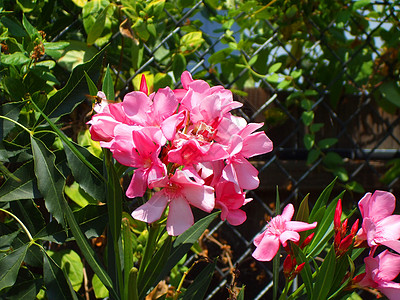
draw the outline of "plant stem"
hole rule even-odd
[[[33,132],[18,122],[5,116],[0,115],[0,118],[2,118],[15,124],[19,126],[24,130],[27,131],[31,136],[33,133]]]
[[[137,300],[139,299],[138,292],[137,281],[138,273],[138,269],[134,267],[132,267],[129,272],[128,288],[128,296],[127,300]]]
[[[150,261],[156,244],[156,238],[158,233],[159,225],[156,223],[152,223],[154,224],[150,224],[150,226],[147,241],[145,247],[143,256],[140,265],[138,275],[138,281],[140,282],[142,279],[142,277],[146,268]]]
[[[1,211],[9,215],[15,219],[21,226],[28,236],[29,239],[31,243],[34,243],[34,240],[31,234],[27,228],[19,218],[10,212],[1,208],[0,207],[0,211]]]

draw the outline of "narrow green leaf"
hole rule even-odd
[[[185,292],[183,296],[183,300],[194,299],[204,299],[205,294],[213,276],[216,264],[216,261],[212,262],[214,263],[209,264],[199,273],[195,279],[189,286]]]
[[[0,202],[6,202],[13,201],[21,199],[40,198],[41,195],[37,187],[37,182],[33,168],[33,160],[26,163],[17,169],[13,174],[18,180],[18,181],[13,178],[8,178],[4,184],[0,188]]]
[[[129,280],[129,270],[133,269],[134,264],[133,257],[133,243],[132,239],[133,239],[132,233],[130,229],[130,226],[129,219],[125,217],[122,220],[122,236],[123,240],[124,258],[124,299],[128,299],[129,291],[129,285],[127,284]]]
[[[67,278],[62,270],[46,251],[41,251],[44,253],[43,264],[43,269],[44,281],[46,288],[47,297],[50,299],[63,299],[68,300],[72,299],[77,300],[78,298],[73,290],[68,278]]]
[[[142,277],[138,278],[139,298],[143,298],[150,287],[154,287],[157,283],[156,279],[163,268],[169,256],[171,249],[172,243],[172,239],[169,235],[161,247],[154,255],[152,259],[145,270]]]
[[[96,18],[95,22],[88,33],[87,39],[87,43],[89,46],[94,44],[96,40],[100,37],[104,29],[108,9],[111,7],[111,4],[102,10],[102,11]]]
[[[239,293],[236,300],[244,300],[245,298],[244,299],[245,291],[245,286],[243,285],[240,289]]]
[[[25,200],[21,200],[10,202],[10,207],[13,213],[22,221],[32,235],[34,235],[46,226],[45,221],[35,202],[31,199],[27,199]]]
[[[171,253],[162,271],[161,271],[157,280],[159,281],[163,279],[170,271],[190,249],[192,245],[196,242],[207,228],[211,222],[215,219],[219,212],[215,212],[197,221],[195,224],[182,234],[178,236],[173,244],[173,249],[172,247]]]
[[[106,96],[106,99],[109,100],[114,101],[115,99],[114,85],[113,82],[109,66],[108,64],[103,82],[102,89]]]
[[[84,72],[85,76],[89,91],[89,95],[94,96],[96,96],[98,91],[96,84],[95,84],[89,76],[86,71]]]
[[[313,297],[310,299],[315,300],[326,299],[333,282],[333,278],[335,274],[336,265],[335,252],[333,246],[330,249],[323,262],[316,277],[314,286]]]
[[[291,243],[292,248],[296,258],[297,264],[299,265],[304,262],[306,264],[305,265],[303,269],[300,273],[301,276],[306,288],[307,292],[308,298],[312,298],[313,292],[313,288],[312,273],[310,264],[302,250],[294,243]]]
[[[278,248],[278,250],[276,254],[273,259],[273,300],[278,299],[279,280],[280,270],[280,256],[281,256],[280,252],[280,248]]]
[[[73,176],[83,190],[92,197],[100,202],[103,202],[105,198],[105,189],[104,182],[100,179],[98,175],[99,171],[103,169],[103,162],[98,158],[93,155],[85,148],[71,141],[68,144],[63,141],[64,148],[68,163],[68,165],[71,170]],[[88,167],[89,164],[93,167]],[[70,147],[69,144],[71,145],[74,147]],[[95,169],[97,172],[92,171]]]
[[[308,202],[309,194],[307,194],[303,199],[301,203],[300,204],[296,217],[296,219],[297,221],[308,222],[309,216],[309,206]]]
[[[18,274],[16,281],[12,287],[3,295],[4,299],[10,300],[33,299],[37,299],[36,297],[42,285],[42,278],[35,278],[31,272],[26,268],[21,268]]]
[[[335,178],[323,191],[318,198],[311,212],[309,217],[309,221],[310,223],[314,221],[314,217],[319,208],[326,205],[331,193],[337,178]]]
[[[184,55],[180,53],[176,53],[173,57],[172,68],[174,75],[175,79],[178,80],[183,72],[186,68],[187,63],[186,59]]]
[[[50,118],[55,120],[64,115],[69,113],[80,103],[85,99],[87,94],[89,94],[89,90],[86,82],[85,81],[85,72],[96,82],[99,76],[99,71],[102,65],[102,61],[105,48],[104,48],[99,52],[89,61],[74,68],[65,86],[50,97],[44,110],[44,114]]]
[[[38,187],[45,200],[45,205],[48,210],[60,224],[65,225],[65,220],[64,216],[63,203],[65,200],[63,195],[63,191],[65,183],[65,179],[59,170],[55,167],[55,155],[47,149],[43,142],[31,135],[31,142],[34,161],[34,168],[38,183]]]
[[[0,291],[5,288],[14,285],[17,278],[20,267],[24,259],[30,244],[26,244],[7,255],[2,257],[0,260]]]
[[[86,260],[93,270],[97,275],[102,283],[106,286],[113,298],[120,299],[119,295],[118,295],[113,286],[111,279],[102,266],[95,253],[80,228],[74,216],[70,207],[65,203],[64,207],[67,220],[72,232],[79,247]]]

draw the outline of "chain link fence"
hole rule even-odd
[[[250,7],[245,3],[222,6],[218,1],[185,1],[167,2],[163,9],[165,25],[154,40],[139,38],[141,33],[122,26],[111,38],[110,51],[120,52],[119,56],[106,55],[106,61],[115,73],[119,99],[135,88],[135,81],[143,74],[162,74],[172,86],[179,87],[178,71],[189,70],[195,78],[205,79],[213,85],[221,85],[233,91],[235,99],[243,103],[243,107],[235,112],[250,122],[265,122],[263,128],[274,143],[274,151],[255,160],[261,182],[259,189],[248,193],[254,200],[245,206],[248,218],[243,225],[235,227],[223,222],[215,222],[202,240],[203,253],[218,258],[217,270],[206,299],[226,299],[236,286],[246,285],[246,299],[269,299],[272,294],[272,263],[260,263],[251,258],[253,238],[262,231],[269,217],[274,215],[274,203],[278,189],[282,208],[290,201],[296,205],[310,192],[310,201],[314,201],[324,187],[338,176],[338,182],[334,191],[349,190],[344,200],[349,207],[357,202],[366,190],[384,189],[400,195],[400,114],[399,63],[400,35],[400,6],[398,1],[338,1],[333,4],[328,1],[304,1],[293,3],[273,0],[262,5]],[[124,42],[133,44],[132,53],[124,54]],[[187,258],[186,265],[191,265],[197,256]],[[67,27],[54,41],[69,33]],[[201,33],[196,41],[192,32]],[[184,45],[182,41],[189,38],[190,42]]]

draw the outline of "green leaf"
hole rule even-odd
[[[282,65],[282,64],[283,63],[279,62],[277,63],[276,63],[270,66],[268,70],[268,74],[270,74],[274,73],[279,70]]]
[[[46,251],[43,250],[44,256],[43,263],[43,267],[44,283],[46,287],[46,291],[48,299],[63,299],[67,300],[74,299],[78,299],[73,289],[69,280],[61,269],[57,264]]]
[[[313,147],[315,139],[315,138],[314,134],[305,134],[303,139],[304,143],[305,146],[307,150],[309,150]]]
[[[330,169],[335,169],[340,166],[344,164],[343,159],[340,155],[335,152],[328,152],[323,159],[323,162],[326,167]]]
[[[64,249],[56,252],[52,251],[46,251],[49,255],[56,263],[67,276],[74,290],[77,292],[80,288],[83,282],[83,269],[84,267],[81,260],[80,256],[74,251],[70,249]]]
[[[304,261],[305,265],[303,269],[300,273],[301,276],[306,288],[307,292],[308,298],[312,298],[313,292],[313,288],[312,273],[310,264],[302,250],[299,247],[299,246],[294,243],[291,243],[292,248],[298,265],[302,264]]]
[[[97,275],[101,281],[107,288],[112,296],[113,297],[118,300],[120,298],[115,290],[115,289],[109,276],[104,269],[96,255],[80,228],[69,206],[65,202],[64,207],[65,213],[67,220],[72,232],[79,247],[86,260],[93,270]]]
[[[400,159],[393,159],[387,163],[387,166],[391,166],[388,171],[386,171],[384,175],[380,178],[380,181],[386,184],[389,184],[397,178],[400,177]]]
[[[86,82],[84,81],[85,75],[85,71],[95,82],[99,76],[99,71],[101,67],[103,55],[105,48],[104,48],[89,61],[76,67],[73,71],[66,85],[49,98],[48,102],[44,110],[44,114],[48,116],[51,119],[57,119],[62,116],[69,113],[80,103],[84,100],[89,92]]]
[[[23,14],[22,23],[26,31],[29,35],[32,40],[36,37],[34,36],[39,36],[39,34],[36,28],[32,26],[30,22],[27,19],[25,15],[26,14]]]
[[[314,221],[315,220],[314,217],[317,211],[321,207],[325,207],[329,198],[333,188],[336,181],[336,177],[323,191],[318,198],[311,212],[309,217],[309,221],[310,223]]]
[[[179,235],[173,244],[173,249],[172,247],[171,253],[162,271],[161,271],[157,280],[159,281],[163,279],[170,271],[190,249],[192,245],[196,242],[207,228],[211,222],[215,219],[219,212],[215,212],[203,218],[198,221],[186,231],[183,234]]]
[[[322,149],[327,149],[334,145],[338,142],[338,139],[336,138],[325,138],[327,139],[323,139],[318,142],[318,146]]]
[[[113,6],[110,3],[108,6],[103,9],[99,15],[95,18],[95,22],[88,33],[87,39],[87,43],[89,46],[94,44],[96,41],[101,35],[104,29],[107,15],[107,10]]]
[[[100,299],[109,297],[109,293],[107,289],[104,285],[100,280],[96,274],[94,274],[92,280],[92,286],[96,297],[97,299],[101,298]]]
[[[311,149],[308,154],[307,157],[307,164],[311,164],[315,162],[319,157],[321,153],[321,151],[317,149]]]
[[[301,116],[302,122],[303,120],[304,125],[309,126],[310,126],[314,119],[314,112],[312,111],[304,111]]]
[[[189,286],[185,292],[183,296],[183,300],[196,299],[204,299],[205,294],[213,276],[216,264],[216,261],[212,262],[214,263],[209,264],[199,273],[195,279]]]
[[[96,96],[98,92],[98,90],[96,84],[94,83],[86,72],[86,71],[84,72],[85,76],[89,91],[89,95],[94,96]]]
[[[332,286],[335,273],[336,265],[335,252],[333,246],[330,249],[321,266],[315,280],[314,289],[312,300],[327,299],[328,294],[331,287]]]
[[[34,235],[45,227],[45,221],[42,214],[39,210],[36,203],[31,199],[25,199],[27,200],[22,200],[10,202],[10,207],[12,211],[23,223],[27,228],[32,235]]]
[[[365,192],[365,190],[361,184],[355,181],[352,181],[346,184],[346,189],[354,192],[364,194]]]
[[[212,54],[208,59],[209,63],[212,64],[217,64],[221,62],[227,58],[233,50],[232,48],[225,48],[223,49],[218,51]]]
[[[180,49],[183,54],[186,55],[193,53],[195,51],[203,44],[204,40],[202,36],[202,32],[200,31],[193,31],[195,32],[190,32],[181,37],[180,42]]]
[[[112,79],[110,69],[108,64],[103,82],[102,89],[106,96],[106,99],[109,100],[113,101],[115,100],[115,96],[113,80]]]
[[[386,82],[381,85],[380,84],[379,90],[384,98],[393,104],[398,107],[400,107],[400,89],[397,84],[398,83],[394,82],[390,81],[391,82]]]
[[[134,239],[132,231],[130,229],[130,225],[129,218],[125,217],[122,220],[122,238],[124,254],[124,299],[128,299],[129,291],[129,286],[127,283],[129,280],[129,273],[131,272],[127,271],[132,269],[134,265],[133,254],[134,250],[133,249],[133,239]]]
[[[15,52],[11,54],[2,55],[1,58],[1,63],[5,65],[12,65],[16,66],[26,64],[30,62],[31,60],[31,59],[21,52]]]
[[[40,277],[36,279],[31,272],[26,268],[21,268],[18,274],[15,284],[9,289],[7,291],[5,295],[3,295],[5,299],[10,300],[33,299],[37,299],[36,297],[42,285],[42,281]]]
[[[68,165],[71,170],[72,174],[81,187],[87,194],[91,196],[96,200],[102,202],[105,198],[105,190],[104,181],[99,178],[98,174],[92,170],[103,170],[103,162],[98,158],[93,155],[85,148],[77,144],[70,141],[71,147],[63,141],[64,148],[68,163]],[[90,169],[87,165],[88,162],[92,167]],[[74,151],[71,149],[75,148]]]
[[[28,35],[18,20],[15,18],[14,17],[10,18],[6,16],[3,16],[0,20],[1,23],[7,28],[10,35],[14,37],[24,37]]]
[[[83,190],[76,181],[74,183],[69,186],[65,186],[65,194],[74,202],[80,207],[84,207],[90,204],[97,204],[97,201],[94,199]]]
[[[180,78],[180,77],[184,70],[185,72],[187,61],[186,63],[186,58],[180,53],[178,53],[173,56],[172,69],[176,80]]]
[[[278,74],[277,73],[273,73],[273,74],[266,77],[266,80],[272,83],[278,83],[278,82],[280,78]]]
[[[17,169],[13,174],[18,180],[13,179],[15,178],[8,178],[0,188],[0,202],[7,202],[22,199],[38,198],[42,197],[37,187],[37,184],[33,167],[33,160],[26,163]]]
[[[5,288],[14,285],[21,265],[24,259],[30,244],[26,244],[7,255],[2,257],[0,260],[0,291]]]
[[[296,217],[296,219],[297,221],[308,222],[309,216],[309,206],[308,202],[309,194],[307,194],[303,199],[301,203],[300,204]]]
[[[245,298],[244,299],[245,291],[245,286],[243,285],[240,289],[238,296],[237,294],[237,299],[235,300],[244,300]]]
[[[25,104],[25,100],[20,102],[14,102],[6,103],[0,106],[0,115],[6,117],[15,121],[18,121],[19,115],[22,108]],[[3,130],[0,130],[0,140],[3,140],[8,134],[15,126],[15,124],[14,123],[9,121],[2,118],[0,118],[0,128]],[[3,80],[3,84],[5,83]]]
[[[172,243],[172,239],[169,235],[164,242],[160,249],[157,250],[149,264],[147,266],[141,278],[138,278],[139,298],[143,298],[150,287],[154,287],[158,283],[157,279],[160,272],[163,268],[169,256],[171,249]]]
[[[48,210],[60,224],[65,225],[64,211],[63,204],[65,200],[63,194],[65,179],[59,170],[55,167],[55,155],[47,149],[43,142],[32,136],[31,137],[31,141],[34,163],[35,174],[38,182],[38,187],[45,200],[45,205]]]
[[[371,0],[359,0],[353,3],[353,11],[356,10],[360,9],[367,5],[371,3]]]
[[[317,132],[325,125],[322,123],[314,123],[310,125],[310,131],[313,133]]]

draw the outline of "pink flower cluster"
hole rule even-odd
[[[252,199],[247,199],[244,190],[256,189],[259,185],[258,170],[246,159],[272,151],[273,144],[264,132],[254,132],[264,124],[247,123],[245,119],[231,114],[231,110],[243,105],[233,100],[231,92],[221,86],[210,87],[204,80],[193,80],[189,72],[183,72],[181,79],[183,89],[172,90],[168,87],[148,95],[146,82],[142,79],[140,91],[128,93],[122,102],[109,104],[89,122],[92,139],[100,142],[102,147],[110,149],[115,159],[122,164],[136,168],[126,194],[130,198],[143,196],[147,188],[156,190],[149,200],[132,213],[133,218],[149,223],[158,221],[168,206],[167,230],[170,235],[179,235],[189,228],[194,222],[191,205],[209,213],[215,208],[222,209],[221,218],[233,225],[239,225],[245,221],[247,215],[240,208]]]
[[[371,249],[368,257],[364,259],[366,267],[366,271],[358,276],[353,281],[360,287],[376,288],[391,300],[399,299],[400,291],[400,283],[392,281],[400,274],[400,255],[385,250],[378,255],[374,257],[375,252],[379,246],[385,246],[400,253],[400,215],[392,215],[395,209],[396,199],[392,193],[377,190],[373,194],[367,193],[358,203],[363,219],[362,226],[358,232],[356,238],[356,244],[360,245],[366,242]]]

